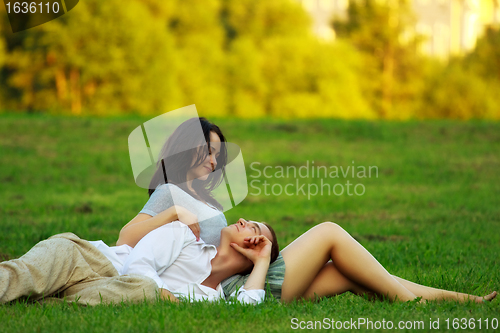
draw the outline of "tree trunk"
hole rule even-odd
[[[80,115],[81,113],[81,103],[80,80],[80,75],[78,69],[73,68],[70,73],[71,96],[71,108],[72,114],[76,115]]]
[[[63,70],[62,69],[58,69],[55,74],[55,79],[57,96],[60,106],[64,106],[67,96],[67,82],[65,74]]]

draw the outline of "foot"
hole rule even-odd
[[[497,292],[495,291],[487,295],[482,297],[478,297],[477,302],[479,303],[491,301],[497,296]]]

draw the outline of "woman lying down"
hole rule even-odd
[[[70,233],[58,234],[38,243],[28,252],[20,258],[0,263],[0,304],[21,298],[36,301],[42,300],[75,302],[91,305],[128,301],[137,302],[156,299],[159,292],[161,298],[177,302],[180,297],[195,300],[205,299],[211,301],[225,298],[219,282],[233,275],[251,272],[243,288],[233,294],[241,302],[255,304],[262,302],[265,296],[264,287],[266,274],[270,264],[278,257],[279,249],[274,231],[268,224],[256,222],[239,222],[222,229],[219,248],[197,239],[187,225],[176,221],[158,228],[149,233],[133,248],[127,245],[109,247],[101,241],[88,242]]]

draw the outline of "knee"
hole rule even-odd
[[[328,221],[326,222],[324,222],[318,225],[323,231],[328,232],[340,232],[345,230],[341,227],[341,226],[336,223]]]
[[[324,222],[320,224],[317,226],[320,230],[322,234],[327,235],[330,237],[337,237],[346,235],[347,233],[341,226],[336,223],[327,221],[329,222]]]
[[[75,247],[75,243],[72,241],[68,239],[64,238],[54,238],[50,238],[42,241],[37,244],[36,244],[34,248],[44,249],[46,251],[52,251],[58,254],[64,254],[71,253],[74,247]]]
[[[41,243],[52,244],[50,245],[55,247],[62,248],[68,248],[70,249],[75,247],[76,245],[75,240],[76,242],[80,240],[80,238],[75,235],[71,233],[63,233],[61,234],[57,234],[50,237],[44,241],[40,242]]]

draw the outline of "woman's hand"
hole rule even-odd
[[[235,243],[230,244],[234,249],[243,255],[251,261],[254,265],[258,263],[256,262],[263,261],[269,263],[270,259],[272,244],[269,239],[262,235],[247,237],[244,240],[245,248],[241,247]]]
[[[189,227],[195,236],[197,241],[199,241],[200,237],[200,227],[198,221],[197,216],[185,208],[181,206],[175,206],[175,207],[177,214],[178,220]]]

